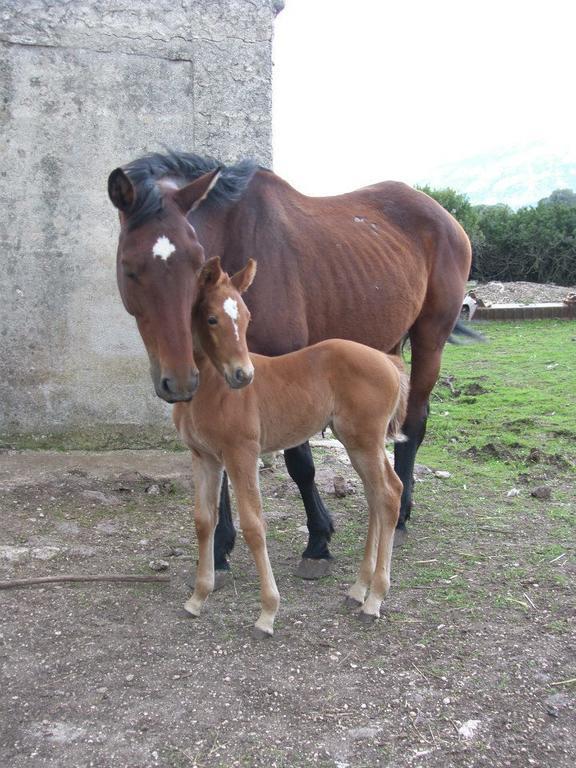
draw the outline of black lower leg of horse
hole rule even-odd
[[[315,471],[311,450],[308,442],[285,451],[284,455],[286,466],[291,477],[297,484],[305,507],[309,537],[308,544],[302,556],[311,559],[332,559],[328,546],[334,528],[331,516],[321,499],[314,481]]]
[[[394,465],[395,471],[403,484],[403,489],[400,508],[400,513],[397,525],[397,529],[405,529],[406,523],[410,516],[413,503],[412,499],[414,484],[413,476],[416,453],[425,435],[428,411],[428,406],[425,413],[416,424],[404,425],[403,431],[408,439],[404,442],[395,444],[394,449],[395,460]]]
[[[234,546],[236,537],[236,531],[233,522],[231,504],[229,493],[227,473],[223,473],[223,478],[219,506],[219,517],[215,532],[214,545],[215,570],[230,570],[228,556],[231,552]]]

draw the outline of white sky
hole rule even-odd
[[[441,186],[439,167],[482,154],[536,143],[575,160],[576,120],[576,4],[575,0],[403,0],[286,0],[286,7],[276,18],[274,53],[274,167],[277,173],[307,194],[333,194],[388,178]]]

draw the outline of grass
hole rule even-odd
[[[574,361],[576,356],[576,327],[572,321],[548,320],[485,324],[481,328],[489,343],[446,347],[439,381],[432,395],[427,437],[419,455],[419,460],[431,466],[450,470],[466,462],[472,475],[502,482],[508,478],[510,468],[520,470],[531,464],[537,464],[544,468],[568,469],[576,459],[576,388],[574,384]]]

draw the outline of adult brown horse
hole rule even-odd
[[[425,434],[429,396],[439,373],[442,349],[453,330],[465,332],[458,321],[471,261],[471,248],[464,230],[446,210],[426,195],[398,182],[383,182],[341,196],[316,198],[302,195],[275,174],[247,161],[222,169],[215,160],[189,153],[149,154],[113,171],[108,182],[109,197],[121,215],[117,267],[118,286],[127,311],[134,315],[150,358],[152,379],[158,396],[171,403],[191,399],[198,385],[192,317],[199,268],[206,259],[218,255],[226,272],[237,273],[251,257],[258,259],[258,276],[245,298],[253,318],[248,335],[249,350],[266,355],[280,355],[332,337],[350,339],[396,355],[407,334],[410,338],[412,362],[409,407],[403,431],[409,440],[395,445],[395,469],[404,486],[398,528],[402,533],[410,515],[415,454]],[[306,509],[309,538],[299,573],[308,578],[321,571],[317,562],[330,559],[328,545],[333,529],[332,520],[316,489],[309,443],[285,452],[287,469],[299,488]],[[235,538],[227,484],[224,480],[215,543],[216,569],[226,570]]]

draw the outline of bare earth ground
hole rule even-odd
[[[576,287],[570,287],[547,284],[524,282],[505,282],[493,281],[484,284],[480,283],[476,284],[473,289],[477,297],[490,304],[517,303],[528,304],[532,303],[561,302],[568,294],[576,292]]]
[[[104,453],[6,452],[0,455],[0,579],[62,573],[151,573],[149,562],[164,558],[171,578],[169,585],[82,584],[1,591],[0,765],[6,768],[196,766],[443,766],[574,766],[576,758],[574,591],[573,540],[563,539],[541,501],[532,498],[522,486],[520,495],[506,499],[505,489],[466,490],[466,477],[441,478],[423,471],[416,488],[418,500],[407,545],[394,554],[392,590],[379,622],[367,628],[342,606],[358,562],[365,528],[365,506],[362,493],[327,499],[337,521],[332,575],[317,583],[303,582],[293,575],[305,542],[301,508],[283,466],[260,472],[269,524],[269,547],[282,598],[275,639],[261,642],[250,639],[250,628],[257,615],[258,591],[255,570],[240,536],[234,555],[234,582],[212,596],[201,620],[186,619],[181,612],[195,555],[187,454],[156,451]],[[331,491],[335,474],[357,482],[340,449],[315,448],[321,489]],[[569,514],[570,501],[554,507]]]

